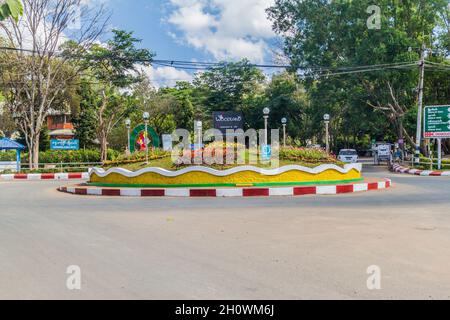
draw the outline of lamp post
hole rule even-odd
[[[283,128],[283,145],[285,149],[286,147],[286,132],[287,118],[282,118],[281,121]]]
[[[323,119],[324,119],[326,134],[326,151],[329,155],[330,151],[329,134],[329,130],[330,116],[329,114],[325,114]]]
[[[144,122],[145,124],[145,128],[144,139],[146,151],[146,165],[150,164],[149,163],[149,156],[148,139],[148,128],[149,120],[150,116],[148,112],[144,112],[143,115]]]
[[[203,125],[202,121],[195,120],[194,125],[194,163],[198,165],[201,165],[203,161],[202,154],[202,146],[203,142],[202,135]]]
[[[131,120],[126,118],[125,123],[127,130],[127,153],[130,153],[131,151],[130,133],[131,127]]]
[[[264,144],[267,145],[268,145],[268,122],[270,111],[270,109],[266,107],[266,108],[263,109],[264,127],[265,125],[264,138]]]

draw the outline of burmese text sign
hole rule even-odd
[[[450,138],[450,105],[445,106],[429,106],[425,108],[424,125],[424,138]]]

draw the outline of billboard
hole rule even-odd
[[[244,119],[242,113],[238,112],[231,112],[227,111],[227,112],[218,111],[213,113],[213,118],[214,128],[220,130],[225,135],[227,130],[234,130],[243,129],[244,125]]]
[[[450,138],[450,105],[445,106],[429,106],[425,107],[424,114],[424,138]]]

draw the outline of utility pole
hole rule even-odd
[[[418,91],[418,104],[417,127],[416,142],[415,159],[415,163],[420,165],[420,154],[422,134],[422,125],[423,103],[424,84],[425,68],[425,52],[426,48],[424,43],[421,49],[421,57],[419,65],[420,69],[420,75]]]

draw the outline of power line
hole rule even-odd
[[[201,62],[180,60],[160,59],[154,59],[144,60],[138,59],[134,62],[148,63],[180,69],[193,70],[205,70],[218,67],[221,67],[233,64],[232,62]],[[336,71],[349,71],[351,70],[377,67],[407,65],[411,63],[410,61],[406,62],[401,62],[371,65],[352,66],[332,67],[315,66],[302,68],[305,70],[312,70],[327,71],[331,70]],[[295,66],[290,65],[268,64],[253,64],[251,63],[247,66],[261,68],[284,69],[290,69]],[[43,54],[44,52],[35,51],[21,48],[5,47],[0,47],[0,50],[5,50],[22,52]],[[49,52],[49,53],[62,55],[64,52],[59,51]],[[69,58],[76,58],[81,56],[75,55],[69,56]],[[111,56],[110,58],[116,59],[120,59],[120,57]],[[96,58],[90,57],[93,61]]]

